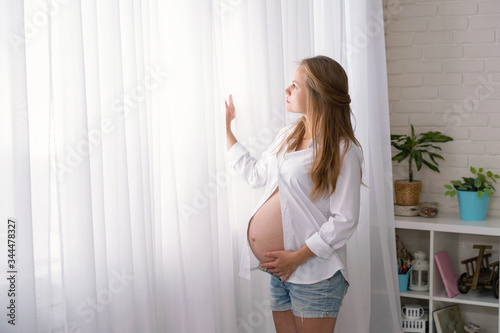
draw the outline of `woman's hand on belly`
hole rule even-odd
[[[305,245],[297,251],[269,251],[262,254],[266,257],[275,258],[274,260],[267,262],[261,264],[262,267],[267,267],[269,272],[275,275],[280,276],[285,275],[280,281],[285,282],[300,265],[316,255]]]

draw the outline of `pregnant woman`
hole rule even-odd
[[[240,265],[240,276],[250,279],[250,271],[258,268],[270,274],[270,304],[277,333],[334,332],[337,315],[348,287],[347,276],[346,244],[358,225],[362,156],[360,145],[354,135],[351,120],[350,100],[346,73],[336,61],[323,55],[302,60],[294,72],[291,84],[285,90],[287,111],[303,115],[296,122],[282,129],[269,148],[260,159],[255,159],[243,145],[237,141],[231,130],[231,122],[235,117],[235,110],[231,94],[226,105],[226,123],[229,166],[241,174],[253,188],[266,186],[264,194],[248,222],[247,239]]]

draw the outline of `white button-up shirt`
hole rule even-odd
[[[277,150],[293,128],[293,124],[282,129],[267,151],[263,153],[261,159],[255,159],[241,143],[237,142],[228,150],[228,159],[229,167],[240,173],[252,188],[266,186],[265,191],[253,212],[252,217],[279,186],[284,243],[284,250],[293,251],[299,250],[305,243],[316,256],[298,267],[288,280],[293,283],[310,284],[329,278],[340,269],[347,280],[346,243],[356,229],[359,216],[362,155],[359,147],[352,143],[344,158],[334,193],[327,198],[321,197],[315,201],[311,200],[310,195],[313,185],[309,175],[313,151],[312,142],[307,149],[276,154]],[[250,280],[250,271],[258,267],[259,262],[252,252],[247,238],[240,262],[240,276]]]

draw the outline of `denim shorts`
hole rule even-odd
[[[291,310],[295,316],[303,318],[337,318],[344,297],[347,292],[349,285],[340,271],[337,271],[332,277],[312,284],[298,284],[287,282],[281,282],[280,278],[270,273],[271,277],[270,288],[270,306],[272,311],[286,311]]]

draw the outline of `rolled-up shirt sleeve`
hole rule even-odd
[[[324,259],[328,259],[332,256],[336,249],[343,247],[354,233],[358,224],[360,204],[361,169],[362,159],[358,147],[351,144],[351,146],[345,154],[340,173],[338,177],[335,191],[330,197],[329,204],[328,219],[321,226],[318,232],[314,233],[306,240],[306,244],[313,253],[319,257]]]

